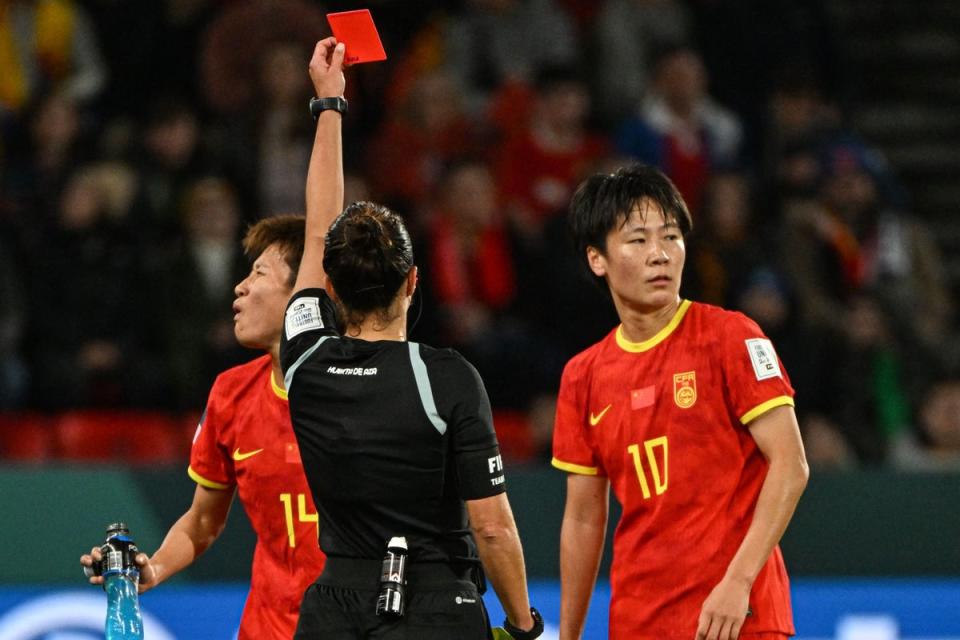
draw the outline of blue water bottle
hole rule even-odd
[[[108,601],[105,629],[105,640],[143,640],[143,626],[138,597],[139,570],[135,562],[135,558],[139,551],[130,535],[127,525],[122,522],[115,522],[107,527],[105,543],[101,547],[103,558],[98,569],[104,579],[104,586]]]

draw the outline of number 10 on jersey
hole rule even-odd
[[[643,441],[643,448],[656,495],[661,495],[667,490],[668,480],[668,446],[667,435]],[[641,449],[639,444],[632,444],[627,447],[627,451],[632,457],[637,475],[644,499],[649,499],[651,494],[644,467],[644,461],[641,455]]]

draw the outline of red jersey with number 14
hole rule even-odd
[[[614,557],[611,572],[610,639],[635,640],[694,637],[702,604],[723,575],[748,530],[768,466],[746,425],[773,407],[793,404],[793,390],[772,345],[753,321],[738,313],[684,300],[670,323],[654,337],[642,343],[628,342],[619,328],[569,362],[563,374],[554,435],[554,466],[569,472],[608,477],[623,512],[614,537]],[[793,634],[788,581],[780,550],[776,547],[752,587],[749,614],[741,632]]]
[[[318,546],[318,518],[304,474],[290,418],[286,392],[273,381],[271,357],[267,355],[218,375],[210,393],[207,406],[194,439],[188,473],[198,484],[215,490],[238,490],[240,499],[257,537],[252,569],[251,585],[240,626],[239,640],[288,639],[294,635],[303,593],[322,571],[325,559]]]

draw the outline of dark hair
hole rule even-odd
[[[378,313],[384,321],[392,320],[386,315],[396,295],[414,264],[411,239],[401,217],[386,207],[370,202],[360,201],[349,205],[332,224],[326,236],[323,266],[335,289],[347,325],[358,325],[370,313]]]
[[[630,213],[641,200],[648,199],[660,207],[666,220],[676,222],[684,237],[692,230],[693,224],[688,208],[677,188],[661,171],[648,165],[633,164],[610,174],[596,174],[586,179],[580,184],[571,201],[568,218],[568,225],[579,256],[586,263],[586,249],[592,246],[602,253],[606,253],[606,240],[608,233],[617,227],[625,224]],[[605,280],[594,275],[601,284]]]
[[[261,220],[248,228],[243,241],[243,246],[245,254],[250,260],[254,260],[272,245],[276,245],[290,270],[289,283],[290,288],[295,285],[297,273],[303,256],[305,232],[305,218],[301,215],[288,214],[271,217]]]
[[[538,68],[533,79],[533,86],[536,92],[542,95],[570,86],[585,87],[586,83],[576,67],[572,64],[556,63],[551,63]]]

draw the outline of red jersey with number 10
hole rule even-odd
[[[629,343],[618,329],[570,361],[563,372],[554,436],[554,466],[569,472],[608,477],[623,512],[614,537],[614,557],[611,572],[610,639],[694,638],[703,601],[722,578],[748,530],[768,466],[746,425],[773,407],[793,404],[793,390],[771,344],[753,321],[738,313],[684,300],[670,323],[654,337],[642,343]],[[779,548],[775,548],[752,587],[749,614],[741,633],[793,633],[788,580]]]
[[[207,406],[194,439],[188,473],[198,484],[212,489],[231,490],[235,487],[257,537],[252,569],[251,585],[240,626],[239,640],[289,639],[294,635],[303,593],[322,571],[325,559],[318,546],[318,518],[304,474],[290,418],[286,392],[273,381],[271,356],[264,356],[219,374],[211,390]]]

